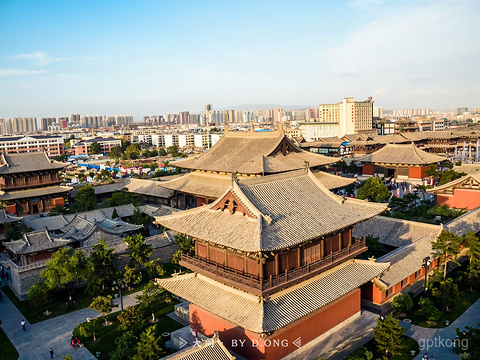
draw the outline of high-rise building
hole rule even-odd
[[[306,120],[314,119],[318,119],[319,117],[319,109],[317,108],[310,108],[306,110]],[[302,120],[300,119],[293,119],[296,120]]]
[[[466,112],[468,112],[468,107],[460,107],[458,108],[457,109],[457,115],[461,115]]]
[[[337,136],[341,137],[347,134],[357,133],[364,130],[369,130],[373,128],[373,102],[372,97],[364,101],[354,101],[354,97],[348,97],[343,99],[343,101],[335,104],[321,104],[319,107],[319,122],[337,123],[339,126],[339,133]]]
[[[76,113],[78,114],[71,114],[70,117],[70,122],[75,123],[76,123],[80,122],[80,118],[81,118],[80,114]]]
[[[373,109],[373,117],[376,118],[383,118],[383,107],[378,107],[374,106]]]
[[[187,111],[182,111],[184,112],[180,112],[179,115],[178,119],[179,119],[178,123],[181,124],[188,124],[189,116],[189,112]]]

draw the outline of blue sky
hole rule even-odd
[[[373,95],[375,104],[389,109],[421,107],[436,109],[480,106],[480,40],[480,1],[388,1],[376,0],[330,1],[93,1],[0,0],[0,117],[23,116],[64,116],[78,112],[82,114],[133,114],[137,122],[142,116],[188,110],[192,112],[202,111],[204,104],[211,102],[216,109],[248,104],[315,105],[326,102],[336,102],[348,95],[361,100]]]

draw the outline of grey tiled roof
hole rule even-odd
[[[167,279],[157,279],[157,283],[165,289],[214,314],[224,319],[232,322],[247,330],[257,333],[263,333],[277,330],[321,308],[378,276],[388,268],[389,264],[362,260],[349,260],[325,272],[291,287],[264,298],[232,288],[200,274],[186,274]]]
[[[129,178],[128,180],[124,182],[124,186],[131,192],[143,195],[158,197],[166,199],[171,199],[174,195],[174,190],[167,189],[161,186],[161,182],[152,180],[148,180],[140,179]]]
[[[445,229],[459,236],[465,235],[468,231],[472,231],[476,233],[480,232],[480,207],[477,207],[454,219],[444,225]]]
[[[198,171],[194,171],[169,181],[161,182],[160,186],[170,189],[179,191],[190,194],[212,198],[217,198],[222,195],[228,190],[232,183],[231,176],[229,175],[223,175]]]
[[[368,236],[378,237],[380,243],[397,247],[402,247],[413,243],[423,238],[430,238],[433,242],[443,229],[442,225],[436,225],[417,222],[381,216],[376,216],[366,221],[358,224],[357,224],[353,231],[353,236],[361,238]]]
[[[383,274],[380,279],[386,286],[388,288],[400,282],[422,268],[423,260],[426,257],[432,255],[432,242],[436,239],[429,236],[424,236],[424,237],[408,245],[398,249],[381,257],[376,261],[381,262],[390,262],[390,269]]]
[[[3,153],[0,155],[2,158],[0,163],[4,164],[0,166],[0,174],[8,174],[39,171],[42,170],[61,169],[67,166],[67,164],[51,160],[50,160],[45,152],[31,152],[29,153]]]
[[[116,210],[120,218],[131,217],[135,211],[135,207],[132,203],[120,206],[98,209],[84,212],[80,212],[76,214],[70,214],[51,216],[46,216],[37,218],[30,220],[25,220],[26,225],[33,228],[35,230],[42,230],[46,228],[50,231],[55,231],[60,229],[73,220],[77,215],[84,219],[93,222],[100,222],[105,219],[112,219],[113,210]],[[142,205],[138,207],[139,211],[144,214],[151,216],[155,214],[164,215],[170,214],[179,210],[171,208],[167,206]]]
[[[231,190],[237,201],[251,213],[252,217],[236,212],[232,214],[228,211],[212,210],[223,198],[219,198],[212,204],[155,219],[157,223],[180,233],[243,251],[278,250],[326,235],[368,219],[386,210],[386,205],[348,198],[344,199],[331,193],[310,171],[301,170],[275,175],[237,180]]]
[[[179,167],[200,170],[247,174],[254,174],[275,173],[299,169],[304,167],[304,162],[308,161],[311,167],[330,164],[336,162],[336,159],[304,151],[297,147],[284,135],[283,131],[259,132],[250,131],[242,133],[236,132],[226,131],[223,137],[209,150],[205,153],[182,160],[176,161],[172,164]],[[284,155],[281,152],[274,155],[270,155],[282,141],[288,141],[299,152],[289,152]]]
[[[332,190],[340,188],[347,186],[356,182],[356,179],[352,178],[350,178],[334,175],[323,171],[313,172],[314,175],[327,189]]]
[[[32,189],[25,190],[4,192],[4,193],[0,195],[0,199],[5,201],[8,200],[13,200],[26,198],[46,196],[56,194],[66,193],[73,188],[66,186],[50,186],[48,187],[44,187]]]
[[[413,144],[387,144],[382,148],[374,152],[355,159],[355,160],[366,163],[386,163],[393,164],[416,165],[426,165],[442,161],[447,158],[426,152],[418,148]]]
[[[18,217],[7,213],[5,209],[0,209],[0,224],[7,222],[13,222],[20,221],[24,218],[21,217]]]
[[[3,243],[7,249],[11,251],[15,254],[27,254],[36,253],[48,250],[59,248],[66,245],[70,243],[70,240],[60,238],[52,239],[46,230],[42,230],[44,231],[39,231],[27,233],[23,235],[22,239]]]

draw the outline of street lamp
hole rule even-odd
[[[427,283],[427,279],[428,267],[431,263],[430,261],[430,257],[428,256],[423,259],[423,263],[422,267],[426,270],[424,270],[425,274],[425,295],[427,295],[427,289],[428,291]]]
[[[127,285],[125,279],[121,278],[120,278],[116,280],[113,280],[114,289],[117,290],[119,290],[120,303],[121,307],[121,311],[123,311],[123,303],[122,292],[122,288],[125,288]]]

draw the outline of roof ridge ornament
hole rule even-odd
[[[236,182],[238,177],[237,178],[237,173],[238,173],[236,170],[235,172],[231,174],[232,187]]]
[[[307,173],[311,170],[310,169],[309,161],[306,161],[305,159],[304,164],[305,170]]]

